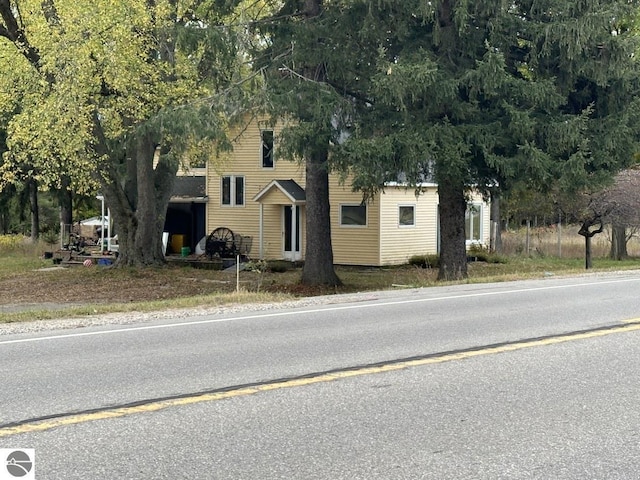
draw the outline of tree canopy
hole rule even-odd
[[[4,182],[15,181],[18,173],[28,174],[46,185],[54,185],[65,175],[70,176],[73,190],[92,189],[97,184],[111,208],[122,248],[119,263],[141,265],[162,263],[161,232],[174,176],[188,146],[202,138],[223,139],[227,117],[214,107],[214,94],[233,80],[236,59],[233,42],[219,25],[223,23],[222,6],[206,1],[150,0],[117,1],[103,0],[84,1],[55,0],[14,2],[2,0],[0,32],[3,92],[8,92],[0,98],[0,110],[10,114],[6,129],[8,151],[4,156],[2,175]]]
[[[509,189],[517,180],[526,183],[529,188],[544,190],[552,187],[578,190],[596,184],[631,163],[638,146],[638,73],[636,56],[638,37],[630,26],[639,2],[619,1],[520,1],[510,2],[446,0],[433,1],[379,2],[360,1],[345,2],[362,13],[348,18],[355,23],[337,29],[350,40],[344,47],[353,54],[351,82],[343,89],[358,110],[351,118],[351,135],[335,153],[355,175],[355,186],[366,192],[377,192],[388,181],[405,180],[410,187],[431,178],[439,184],[441,239],[440,279],[450,279],[466,277],[464,222],[467,194],[471,190]],[[374,57],[369,50],[356,48],[364,33],[381,32]]]

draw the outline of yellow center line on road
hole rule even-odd
[[[153,400],[140,405],[112,408],[95,412],[72,414],[53,419],[39,420],[0,428],[0,438],[16,435],[50,430],[55,428],[108,419],[118,418],[138,414],[154,412],[169,408],[241,397],[274,390],[306,386],[314,384],[331,382],[336,380],[401,370],[413,367],[437,364],[514,351],[606,336],[614,334],[636,331],[640,330],[640,318],[624,321],[622,325],[589,331],[573,333],[476,349],[406,360],[392,361],[384,364],[324,373],[286,380],[280,380],[248,387],[239,387],[235,389],[162,400]]]

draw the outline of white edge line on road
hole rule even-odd
[[[417,303],[423,303],[455,299],[501,295],[580,287],[636,281],[640,281],[640,278],[626,279],[563,285],[515,289],[511,290],[473,293],[427,298],[350,305],[326,307],[292,311],[283,311],[233,317],[190,321],[165,324],[118,328],[106,330],[55,335],[0,341],[0,346],[5,345],[82,337],[141,331],[227,322],[244,320],[290,316],[305,313],[313,313],[337,311]]]

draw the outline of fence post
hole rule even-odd
[[[236,257],[236,293],[240,293],[240,256],[239,253]]]
[[[561,215],[559,215],[558,228],[558,257],[561,258],[562,256],[562,228]]]

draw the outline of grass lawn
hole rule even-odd
[[[262,273],[245,271],[240,272],[239,283],[234,272],[210,270],[175,264],[162,268],[141,270],[108,268],[103,266],[54,268],[52,261],[41,258],[47,246],[18,243],[10,245],[0,242],[0,322],[6,322],[74,316],[82,316],[113,312],[160,310],[170,308],[185,308],[204,305],[211,306],[241,303],[275,302],[303,296],[431,286],[439,284],[436,280],[437,270],[407,265],[394,267],[371,267],[337,266],[336,270],[344,285],[338,288],[308,287],[298,284],[302,268],[279,262],[280,268]],[[529,253],[523,252],[521,232],[503,235],[505,253],[499,257],[500,263],[469,262],[469,277],[465,283],[506,281],[555,275],[581,274],[585,272],[580,241],[565,234],[562,258],[545,253],[545,248],[553,250],[558,248],[557,235],[552,232],[539,232],[528,241]],[[640,269],[640,242],[630,242],[630,252],[639,256],[616,262],[605,257],[608,252],[607,242],[594,245],[593,271]],[[543,234],[550,238],[545,242]]]

